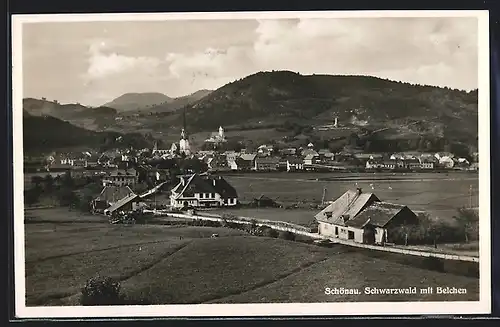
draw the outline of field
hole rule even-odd
[[[96,274],[115,277],[121,281],[123,293],[130,299],[136,300],[143,299],[152,304],[187,303],[302,302],[345,301],[420,301],[445,300],[458,301],[478,299],[478,279],[418,268],[357,252],[345,247],[324,248],[297,242],[250,236],[240,231],[221,228],[197,227],[176,227],[145,225],[109,225],[105,223],[80,221],[72,223],[65,222],[74,217],[75,212],[67,212],[64,220],[62,211],[46,210],[32,210],[32,223],[25,225],[26,257],[26,298],[28,306],[47,305],[78,305],[79,290],[86,280]],[[419,294],[409,297],[364,295],[348,296],[334,296],[324,294],[324,287],[348,287],[361,288],[366,286],[375,287],[404,287],[453,286],[467,289],[467,295],[427,295]],[[36,214],[44,211],[44,216],[37,221]],[[51,212],[56,216],[53,222],[48,222]],[[214,233],[219,233],[219,238],[209,238]]]
[[[334,200],[344,193],[347,189],[359,187],[365,192],[374,192],[381,200],[406,205],[414,211],[425,211],[435,218],[448,219],[454,216],[458,208],[471,205],[474,207],[478,207],[478,175],[471,173],[450,173],[439,173],[404,174],[350,174],[342,173],[320,174],[310,173],[254,174],[227,176],[226,178],[237,190],[242,201],[249,201],[263,194],[280,202],[286,204],[302,202],[313,202],[320,203],[323,195],[323,190],[326,189],[326,201]],[[277,220],[292,219],[289,221],[297,223],[303,216],[303,222],[309,222],[317,211],[312,211],[308,217],[305,211],[294,214],[292,210],[282,211],[273,210],[266,214],[266,218],[275,216]],[[248,215],[252,216],[252,212],[246,212],[241,215]],[[265,214],[261,208],[259,214]]]

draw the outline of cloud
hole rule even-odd
[[[85,76],[87,80],[100,79],[120,73],[129,71],[134,69],[139,70],[151,70],[160,64],[160,60],[156,58],[143,56],[135,57],[122,55],[115,52],[110,52],[112,45],[109,41],[99,40],[91,43],[88,50],[88,67]]]

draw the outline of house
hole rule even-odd
[[[306,165],[313,165],[318,163],[319,158],[319,154],[310,153],[305,156],[304,155],[303,163]]]
[[[433,157],[421,157],[419,158],[420,164],[420,168],[423,169],[434,169],[436,164],[436,159]]]
[[[459,158],[455,160],[456,162],[455,167],[465,168],[470,166],[470,163],[468,159],[464,158]]]
[[[318,233],[325,236],[349,240],[359,243],[378,244],[383,244],[391,241],[390,229],[405,225],[409,225],[418,223],[418,219],[414,212],[410,210],[407,206],[383,202],[372,193],[363,193],[360,188],[355,191],[349,190],[314,217],[318,222]]]
[[[365,168],[368,169],[379,169],[383,168],[383,164],[382,160],[376,159],[370,159],[366,161]]]
[[[324,163],[329,161],[333,161],[335,156],[329,149],[321,149],[318,151],[319,159],[320,161]]]
[[[101,192],[96,198],[92,200],[91,206],[93,211],[102,211],[108,208],[114,204],[115,204],[117,201],[135,193],[127,186],[120,186],[110,185],[103,188]]]
[[[297,154],[297,149],[295,148],[285,148],[280,151],[281,155],[288,156],[288,155],[293,156]]]
[[[383,159],[384,155],[380,153],[355,153],[354,152],[353,157],[359,160],[372,160],[379,159],[379,160]]]
[[[136,172],[133,168],[129,170],[117,170],[110,173],[104,176],[102,182],[104,186],[110,185],[123,186],[133,186],[137,183],[138,177]]]
[[[87,160],[85,159],[74,159],[73,162],[73,166],[76,168],[86,168],[88,164]]]
[[[257,154],[253,153],[246,153],[242,154],[235,160],[238,166],[239,170],[247,170],[251,169],[255,167],[255,160],[257,156]]]
[[[264,195],[259,196],[261,197],[256,198],[255,197],[251,203],[251,206],[256,207],[279,207],[279,204],[274,200]]]
[[[361,189],[359,188],[355,190],[349,190],[317,214],[316,213],[315,218],[318,222],[318,232],[323,235],[335,237],[339,237],[347,239],[352,235],[348,233],[350,231],[346,223],[348,220],[353,218],[370,205],[375,202],[381,202],[373,193],[363,193]]]
[[[286,170],[287,172],[294,171],[300,171],[304,169],[304,161],[300,158],[294,157],[290,157],[286,159]]]
[[[238,205],[238,196],[236,190],[224,179],[220,176],[201,176],[197,174],[181,176],[178,184],[171,190],[170,201],[171,207],[180,208],[189,206],[194,207],[210,207],[233,206]]]
[[[265,156],[267,156],[271,155],[274,149],[272,145],[260,145],[257,150],[258,154]]]
[[[449,152],[439,152],[434,154],[435,158],[439,160],[440,162],[441,160],[441,159],[446,157],[447,158],[452,158],[452,159],[454,158],[454,154]]]
[[[227,151],[225,152],[224,153],[224,154],[226,158],[227,161],[235,161],[236,159],[240,154],[235,151]]]
[[[453,168],[455,164],[455,162],[453,159],[453,157],[445,156],[438,158],[439,162],[439,165],[444,168],[449,169]]]
[[[256,157],[255,159],[255,163],[254,170],[261,171],[275,171],[278,169],[279,159],[274,157]]]
[[[130,194],[119,200],[108,208],[104,210],[104,214],[110,216],[111,216],[115,213],[120,212],[128,212],[136,210],[140,208],[141,206],[141,200],[138,194]]]
[[[384,202],[374,202],[366,208],[358,215],[351,219],[347,220],[346,225],[348,229],[347,238],[359,243],[376,244],[382,244],[392,242],[390,230],[397,227],[402,226],[414,225],[418,223],[418,219],[415,213],[406,206],[402,205]]]
[[[406,169],[413,170],[420,169],[421,165],[420,160],[418,159],[414,159],[414,158],[412,159],[405,159],[404,162],[404,166]]]
[[[301,151],[301,156],[305,157],[309,155],[312,155],[314,157],[319,157],[319,153],[313,149],[309,148],[305,149]]]

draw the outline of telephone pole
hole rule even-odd
[[[325,186],[323,189],[323,191],[321,205],[323,206],[325,202],[326,195],[327,189]]]
[[[473,190],[472,185],[470,185],[469,192],[469,208],[472,209],[472,196]]]

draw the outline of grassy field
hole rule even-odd
[[[325,287],[407,287],[450,286],[467,288],[468,294],[464,296],[432,297],[420,295],[405,300],[473,300],[478,298],[478,279],[421,269],[351,251],[345,247],[324,248],[297,242],[250,236],[240,231],[221,228],[199,227],[176,227],[145,225],[114,225],[84,222],[69,223],[55,221],[42,223],[33,223],[25,225],[26,263],[26,295],[27,305],[77,305],[80,288],[87,279],[97,274],[115,277],[121,281],[123,293],[130,299],[145,299],[154,304],[226,302],[230,303],[279,301],[284,302],[351,301],[392,301],[403,300],[393,296],[379,297],[370,296],[350,297],[326,296],[323,291]],[[209,237],[215,232],[221,237],[213,239]],[[71,217],[74,213],[69,212],[66,216]]]
[[[478,175],[466,173],[447,173],[441,174],[431,173],[396,175],[390,174],[345,174],[337,173],[327,174],[303,173],[289,174],[284,173],[280,174],[254,174],[227,176],[227,180],[237,189],[241,200],[247,201],[264,194],[282,203],[287,204],[302,202],[320,202],[323,195],[323,189],[326,189],[326,201],[334,200],[344,193],[347,189],[361,187],[364,192],[373,192],[383,201],[407,205],[411,209],[415,211],[425,211],[435,217],[446,219],[451,218],[459,207],[467,206],[471,203],[473,207],[478,207]],[[279,221],[291,217],[295,220],[294,214],[278,214]],[[468,195],[472,185],[472,197]]]

